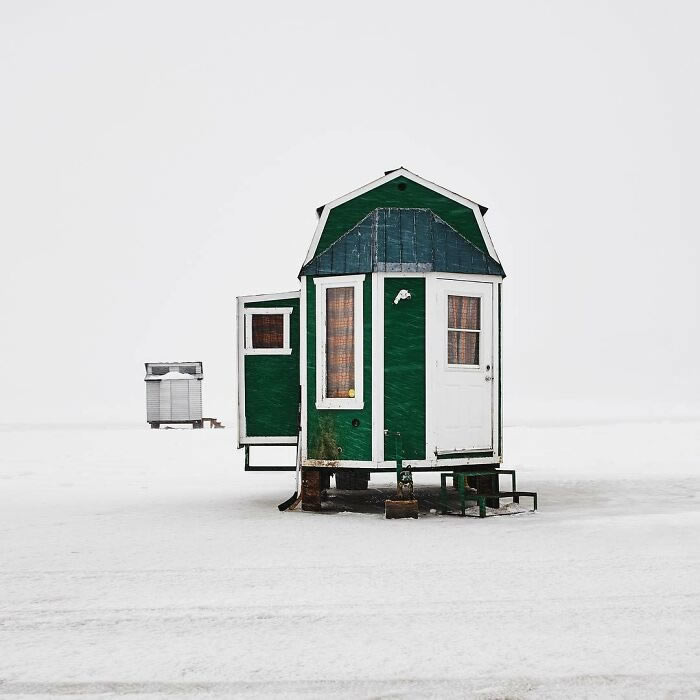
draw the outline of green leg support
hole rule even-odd
[[[440,474],[441,479],[440,502],[440,509],[442,514],[447,514],[447,488],[446,484],[448,476],[448,474]]]
[[[461,472],[456,474],[457,479],[460,501],[461,515],[465,517],[466,505],[465,482],[465,477]]]
[[[477,498],[479,509],[479,517],[481,518],[485,518],[486,516],[486,504],[485,502],[486,500],[484,496],[477,496]]]
[[[402,471],[402,448],[401,437],[400,433],[395,433],[395,448],[396,470],[397,494],[398,492],[399,478]]]

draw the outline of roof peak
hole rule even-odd
[[[346,199],[355,193],[360,194],[364,191],[380,185],[402,176],[414,181],[437,191],[441,191],[461,200],[465,200],[478,207],[483,217],[488,210],[488,207],[479,203],[464,197],[453,191],[443,187],[423,177],[403,166],[396,168],[384,171],[384,176],[372,181],[361,187],[316,208],[317,217],[320,217],[324,209],[332,205],[334,206],[342,200]]]
[[[483,220],[483,216],[488,208],[479,204],[420,176],[402,166],[393,170],[387,170],[383,176],[323,205],[316,210],[319,218],[317,228],[303,264],[306,265],[316,254],[318,245],[330,212],[335,208],[367,193],[398,178],[402,177],[455,202],[460,205],[473,211],[479,228],[490,256],[498,262],[498,257]]]

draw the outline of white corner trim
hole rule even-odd
[[[245,336],[244,355],[288,355],[292,353],[290,334],[290,317],[293,311],[292,307],[253,307],[249,308],[244,308],[245,324]],[[283,315],[283,347],[279,348],[255,348],[250,344],[252,341],[252,317],[256,315]]]
[[[300,305],[300,371],[301,415],[301,432],[300,436],[301,442],[301,462],[305,462],[308,457],[308,450],[307,427],[308,418],[307,413],[307,393],[308,389],[307,382],[307,337],[308,330],[307,307],[307,277],[303,276],[301,280]]]
[[[238,390],[238,420],[237,424],[238,430],[238,444],[242,445],[242,439],[246,437],[245,397],[245,382],[244,359],[243,337],[242,326],[244,315],[244,298],[240,297],[237,300],[237,344],[238,374],[237,378]]]
[[[493,398],[493,413],[492,417],[493,439],[493,445],[494,453],[502,459],[501,450],[501,437],[502,425],[499,419],[502,415],[500,403],[501,399],[500,393],[501,371],[501,332],[499,314],[501,287],[501,282],[493,284],[493,380],[492,384]]]
[[[384,273],[374,273],[372,277],[372,313],[372,382],[371,386],[372,396],[372,461],[375,466],[384,459],[384,318]]]
[[[400,168],[326,204],[319,219],[313,238],[302,267],[308,263],[314,256],[331,210],[340,205],[399,177],[403,177],[473,210],[475,217],[490,256],[496,261],[500,262],[489,233],[486,227],[481,210],[478,204],[419,176],[403,168]]]
[[[363,293],[364,275],[313,278],[316,288],[316,396],[315,405],[317,409],[360,410],[364,408],[363,387],[364,366],[363,359]],[[354,340],[355,396],[351,398],[330,398],[326,396],[326,289],[341,287],[354,287]]]

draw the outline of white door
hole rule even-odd
[[[438,454],[445,454],[472,451],[489,451],[493,449],[494,362],[493,357],[493,284],[437,278],[431,280],[430,305],[432,319],[428,324],[430,339],[427,344],[432,377],[429,421],[433,445]]]

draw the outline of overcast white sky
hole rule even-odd
[[[543,409],[556,417],[564,400],[583,411],[700,412],[698,165],[700,158],[698,2],[328,2],[240,3],[226,2],[5,2],[0,5],[0,182],[2,383],[0,421],[145,421],[144,361],[203,360],[205,412],[233,423],[235,400],[235,296],[296,289],[298,270],[314,231],[316,207],[400,165],[490,207],[485,219],[506,270],[504,322],[506,415],[516,421]]]

